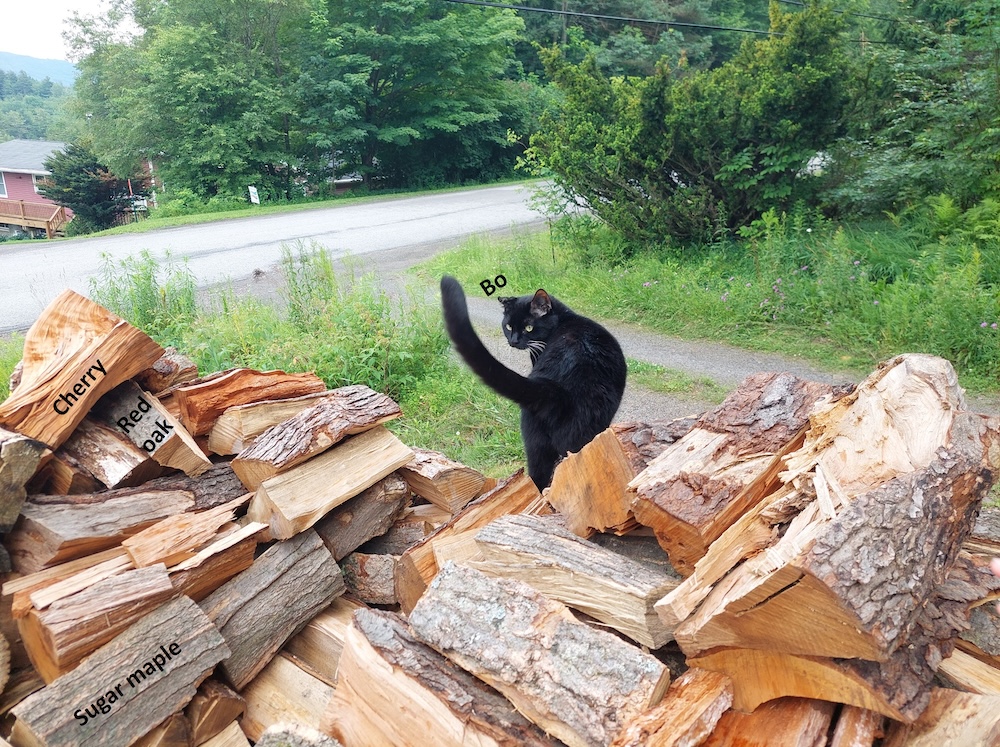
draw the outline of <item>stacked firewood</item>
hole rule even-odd
[[[384,425],[403,414],[392,399],[359,385],[330,390],[315,375],[236,369],[200,377],[191,362],[87,299],[67,290],[30,329],[10,398],[0,405],[0,528],[8,566],[0,609],[3,733],[15,747],[58,746],[413,745],[966,745],[1000,743],[1000,632],[994,604],[1000,585],[985,568],[1000,532],[976,516],[1000,466],[1000,421],[967,411],[949,363],[912,354],[886,363],[857,387],[830,387],[781,373],[752,376],[713,412],[668,423],[615,425],[561,463],[543,496],[521,471],[497,482],[436,452],[407,447]]]

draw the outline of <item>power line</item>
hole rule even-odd
[[[769,36],[783,36],[783,32],[775,32],[764,30],[739,28],[674,21],[632,18],[628,17],[543,8],[539,8],[495,2],[484,0],[443,0],[446,2],[530,12],[546,13],[556,15],[633,23],[657,25],[705,30],[747,33]]]

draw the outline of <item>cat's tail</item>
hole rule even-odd
[[[442,308],[447,331],[456,349],[469,366],[485,383],[499,394],[523,406],[530,405],[555,394],[545,382],[532,380],[510,369],[497,360],[483,344],[476,333],[470,321],[465,294],[460,284],[455,278],[445,275],[441,280]]]

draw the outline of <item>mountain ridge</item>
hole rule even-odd
[[[42,80],[47,77],[56,83],[68,86],[72,86],[79,72],[73,64],[64,60],[46,59],[0,51],[0,70],[17,73],[24,72],[33,79]]]

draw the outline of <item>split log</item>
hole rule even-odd
[[[876,712],[852,706],[844,706],[840,712],[834,733],[829,743],[829,747],[873,747],[875,741],[885,736],[885,718]]]
[[[414,492],[433,504],[454,514],[461,509],[480,493],[486,480],[482,474],[475,470],[452,460],[438,452],[416,448],[412,460],[400,469],[400,474]]]
[[[106,394],[96,403],[89,417],[125,436],[137,447],[163,467],[180,470],[191,476],[200,475],[213,465],[181,423],[163,407],[157,399],[140,388],[130,380],[120,385]]]
[[[123,568],[132,565],[123,548],[115,547],[26,575],[10,577],[3,583],[2,594],[6,597],[13,597],[12,617],[20,617],[33,604],[30,599],[30,594],[40,589],[50,586],[92,567],[117,558],[126,558]]]
[[[163,354],[163,349],[144,333],[97,304],[70,290],[66,289],[40,315],[25,336],[21,382],[9,398],[0,405],[0,424],[42,442],[55,450],[67,439],[97,400],[105,393],[154,363]]]
[[[358,548],[363,552],[378,554],[401,555],[427,537],[440,525],[451,519],[450,515],[443,521],[436,525],[427,519],[419,509],[425,506],[405,508],[401,511],[384,533],[375,536],[365,542]],[[441,510],[431,504],[425,504],[437,511]],[[317,529],[325,522],[321,522]]]
[[[185,714],[191,726],[191,744],[200,745],[221,733],[245,712],[245,700],[236,692],[220,681],[209,678],[202,683],[197,692],[185,709]]]
[[[808,423],[809,413],[820,400],[832,398],[838,394],[830,385],[806,381],[787,373],[752,374],[717,408],[701,416],[691,431],[661,452],[628,486],[634,497],[632,508],[639,523],[651,527],[677,570],[687,576],[714,540],[760,496],[758,491],[744,496],[745,490],[764,475],[776,454],[787,448]]]
[[[987,457],[997,424],[980,416],[959,412],[963,399],[950,363],[930,356],[903,356],[882,366],[850,395],[814,415],[804,447],[776,461],[785,469],[778,487],[728,529],[696,566],[697,572],[655,606],[667,625],[685,623],[675,633],[686,653],[693,654],[715,646],[768,647],[798,654],[885,659],[913,627],[920,605],[939,584],[954,561],[980,497],[989,486]],[[804,606],[819,612],[805,616],[794,614]],[[925,502],[918,511],[911,510],[916,495]]]
[[[193,436],[207,435],[218,418],[229,407],[270,399],[279,399],[326,391],[326,386],[317,375],[309,373],[287,373],[280,371],[262,372],[243,368],[239,368],[201,382],[182,385],[171,390],[172,396],[176,401],[181,421]]]
[[[162,563],[170,567],[194,556],[197,548],[215,538],[216,533],[222,525],[234,519],[236,510],[251,498],[249,494],[222,505],[200,512],[194,512],[168,517],[134,534],[121,542],[137,568]]]
[[[44,610],[53,603],[84,590],[108,578],[134,568],[133,564],[127,554],[115,554],[107,559],[44,587],[35,589],[27,594],[31,607],[37,610]],[[27,609],[19,609],[17,617],[21,618],[27,613]]]
[[[371,539],[388,531],[399,514],[409,504],[410,494],[407,485],[397,472],[381,480],[331,511],[314,526],[316,530],[331,552],[335,560],[339,561]]]
[[[170,475],[158,478],[143,485],[143,490],[157,490],[184,491],[190,493],[194,501],[194,510],[205,510],[231,501],[243,495],[247,492],[233,471],[229,462],[220,462],[195,478],[181,474]]]
[[[506,514],[520,513],[540,497],[538,489],[522,469],[499,483],[496,488],[477,499],[423,541],[404,552],[397,564],[395,581],[397,598],[405,614],[411,610],[439,570],[434,554],[433,541],[466,533],[474,533],[495,519]]]
[[[149,454],[135,444],[125,435],[88,415],[77,427],[56,452],[57,456],[66,455],[75,463],[81,466],[107,488],[135,487],[161,475],[163,469]]]
[[[821,499],[812,502],[791,522],[780,540],[768,550],[740,566],[730,578],[706,599],[699,612],[676,631],[677,640],[688,655],[718,646],[769,647],[796,654],[886,660],[914,628],[922,603],[930,597],[954,562],[980,500],[989,489],[992,479],[986,463],[988,446],[981,439],[997,428],[978,415],[957,414],[952,430],[953,446],[925,467],[900,475],[867,492],[848,498],[833,515],[824,515]],[[823,470],[816,472],[812,484],[822,494],[826,483],[836,484],[837,478]],[[829,491],[830,495],[848,495],[842,488]],[[807,616],[793,614],[802,608],[813,611]]]
[[[512,515],[498,518],[477,533],[474,538],[485,560],[469,564],[492,575],[518,579],[527,583],[545,595],[595,618],[645,646],[656,649],[673,639],[672,632],[663,625],[653,607],[660,598],[677,585],[677,581],[578,537],[570,531],[543,517]]]
[[[457,747],[470,744],[494,747],[533,747],[554,746],[556,742],[518,713],[502,695],[415,638],[401,618],[389,612],[364,609],[356,613],[347,631],[338,684],[322,723],[322,728],[348,745],[364,745],[368,747],[418,747],[432,734],[436,746]]]
[[[246,712],[240,720],[243,731],[250,740],[258,741],[266,729],[272,725],[291,722],[319,728],[322,717],[333,695],[333,688],[298,667],[284,656],[279,654],[273,658],[261,672],[255,676],[242,693],[246,703]]]
[[[84,590],[55,601],[42,610],[33,609],[17,622],[23,643],[34,666],[47,684],[75,668],[83,658],[121,633],[143,616],[160,606],[175,594],[163,565],[147,568],[124,571],[96,583]]]
[[[209,435],[209,448],[216,454],[237,454],[250,446],[256,437],[270,428],[293,417],[302,411],[330,396],[336,389],[291,398],[267,400],[229,407],[217,419]]]
[[[910,725],[898,723],[892,725],[881,747],[935,747],[967,745],[996,745],[1000,740],[1000,696],[992,696],[963,693],[953,690],[938,688],[932,692],[929,706],[924,714],[917,722]]]
[[[402,413],[398,404],[386,395],[378,393],[363,385],[342,387],[329,393],[313,405],[262,433],[232,461],[232,467],[248,490],[255,490],[264,480],[286,471],[325,451],[350,436],[359,434],[399,417]]]
[[[984,661],[960,649],[956,649],[951,656],[941,662],[937,672],[938,676],[947,683],[956,688],[967,692],[1000,696],[1000,668]]]
[[[347,591],[351,596],[368,605],[397,605],[394,582],[395,567],[398,561],[398,556],[354,552],[342,560],[341,566]]]
[[[236,689],[242,689],[266,664],[294,633],[344,591],[343,578],[330,553],[314,531],[307,531],[286,542],[276,543],[259,557],[251,567],[223,585],[201,602],[201,607],[222,633],[232,653],[221,665],[221,670]]]
[[[0,713],[6,715],[18,704],[34,693],[43,689],[46,685],[33,667],[29,665],[12,673],[6,687],[0,696]]]
[[[156,491],[148,493],[138,492],[109,498],[101,503],[69,504],[39,504],[29,501],[24,505],[21,518],[6,541],[15,568],[21,573],[32,573],[46,567],[113,547],[129,536],[165,517],[189,510],[194,505],[189,493],[182,492]]]
[[[275,539],[287,539],[312,526],[327,513],[396,470],[411,458],[413,452],[383,426],[377,427],[350,438],[309,461],[264,481],[257,489],[248,512],[250,519],[269,524]]]
[[[492,578],[478,571],[450,563],[442,569],[408,617],[415,635],[473,674],[499,690],[532,722],[572,747],[608,744],[622,727],[642,711],[659,702],[669,682],[669,674],[663,664],[614,635],[577,621],[566,607],[539,594],[521,581]]]
[[[227,726],[221,733],[195,747],[250,747],[250,744],[245,735],[240,727],[238,722],[234,721]]]
[[[171,387],[194,380],[198,375],[196,364],[188,357],[180,353],[173,347],[167,347],[161,356],[148,368],[138,373],[133,379],[137,385],[155,395]]]
[[[364,609],[366,606],[347,597],[341,596],[306,624],[304,628],[290,639],[282,652],[304,670],[332,686],[336,685],[339,660],[343,650],[347,630],[354,612],[359,609]]]
[[[90,656],[75,669],[18,704],[12,711],[16,718],[10,741],[17,747],[72,747],[80,744],[114,747],[130,744],[180,709],[194,696],[198,685],[228,653],[224,640],[215,627],[191,600],[181,597],[159,607]]]
[[[26,486],[29,493],[49,493],[57,495],[72,495],[97,492],[104,489],[103,485],[85,468],[75,459],[61,450],[57,450],[44,464]]]
[[[199,602],[223,584],[252,565],[257,545],[267,530],[266,525],[251,522],[237,530],[223,534],[206,545],[190,558],[168,569],[172,583],[177,591]]]
[[[184,714],[175,712],[162,723],[136,742],[131,747],[190,747],[192,740],[191,726]]]
[[[750,715],[731,710],[723,715],[713,733],[702,743],[702,747],[801,747],[824,744],[831,725],[834,709],[831,703],[795,698],[787,698],[766,704]]]
[[[611,743],[610,747],[678,747],[701,744],[715,728],[719,720],[732,704],[732,684],[725,675],[692,667],[670,685],[661,703],[641,714],[624,728]]]
[[[0,428],[0,533],[5,534],[12,529],[27,496],[25,487],[37,470],[51,456],[51,452],[45,444],[22,435]]]
[[[627,490],[628,483],[646,468],[649,462],[693,427],[694,418],[684,418],[674,421],[648,424],[638,423],[616,424],[599,434],[578,453],[571,453],[557,465],[548,495],[549,502],[567,519],[567,529],[584,538],[596,531],[622,533],[637,526],[631,508],[632,497]]]

